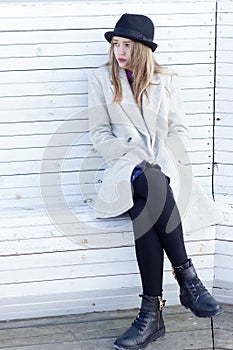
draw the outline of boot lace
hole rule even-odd
[[[202,283],[198,277],[196,277],[189,281],[187,281],[185,282],[186,286],[190,293],[193,298],[196,299],[202,295],[203,294],[209,291],[207,291],[207,290]]]
[[[140,331],[144,331],[148,324],[148,319],[150,319],[151,315],[152,314],[148,311],[145,311],[141,309],[135,319],[132,324],[134,326]],[[161,316],[162,309],[164,308],[166,300],[163,300],[159,295],[158,298],[158,316],[157,314],[158,320],[158,327],[159,329],[159,325]],[[143,297],[143,295],[140,295],[140,297]]]
[[[139,313],[136,317],[132,324],[134,326],[140,331],[143,331],[146,327],[148,323],[148,315],[149,317],[148,313],[141,310],[140,311]]]

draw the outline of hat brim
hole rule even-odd
[[[156,49],[158,45],[155,43],[154,42],[140,39],[138,37],[131,35],[124,33],[126,32],[122,32],[116,31],[118,32],[113,31],[109,31],[104,34],[106,40],[110,43],[111,43],[113,36],[123,37],[125,38],[132,39],[134,41],[140,42],[147,46],[151,48],[151,49],[153,53]]]

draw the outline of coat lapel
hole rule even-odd
[[[123,91],[124,91],[123,96],[123,101],[119,104],[121,108],[126,115],[127,117],[134,126],[135,126],[141,133],[143,129],[145,134],[145,124],[140,109],[136,103],[131,87],[129,83],[124,69],[120,69],[119,75],[120,75],[122,87]],[[114,87],[112,83],[111,88],[114,95]]]
[[[142,113],[147,129],[152,137],[154,139],[155,139],[156,131],[156,126],[157,118],[159,111],[162,99],[163,93],[163,87],[160,74],[156,74],[158,75],[155,75],[151,84],[150,91],[150,98],[149,102],[145,94],[143,95],[142,112]]]
[[[149,102],[145,94],[143,96],[142,105],[142,109],[139,108],[136,102],[131,88],[126,75],[125,70],[121,69],[120,71],[120,75],[123,91],[124,91],[123,100],[120,104],[120,106],[127,117],[130,121],[142,134],[146,135],[150,134],[153,139],[156,133],[156,120],[159,110],[162,98],[163,90],[163,86],[161,82],[161,78],[160,74],[155,75],[152,82],[151,89],[151,94]],[[112,83],[111,88],[114,94],[114,88]]]

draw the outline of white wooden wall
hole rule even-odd
[[[233,58],[232,54],[233,46],[233,2],[220,2],[218,5],[218,41],[217,52],[216,101],[215,138],[215,159],[214,178],[215,198],[219,205],[223,210],[227,219],[226,225],[217,226],[216,247],[215,272],[214,293],[218,298],[227,302],[233,303],[233,236],[232,232],[233,226],[233,161],[233,94]]]
[[[180,75],[186,107],[187,121],[192,133],[192,142],[189,151],[194,173],[202,187],[211,195],[212,189],[213,133],[215,34],[215,2],[165,3],[146,1],[142,4],[130,1],[61,1],[12,4],[5,2],[0,2],[0,100],[1,168],[0,186],[1,190],[0,235],[0,319],[7,319],[135,307],[139,302],[137,295],[141,291],[140,280],[135,259],[130,222],[125,218],[97,223],[92,218],[91,206],[94,187],[99,175],[95,176],[99,163],[94,153],[87,134],[88,130],[86,113],[88,72],[107,61],[108,44],[103,37],[104,32],[112,28],[123,12],[146,13],[156,24],[155,38],[159,45],[156,57],[159,62],[176,70]],[[188,253],[193,259],[200,275],[210,289],[213,285],[215,242],[215,227],[206,230],[185,235]],[[170,265],[166,259],[165,270],[165,297],[171,305],[178,302],[178,288],[171,273]],[[224,176],[224,164],[220,172]]]

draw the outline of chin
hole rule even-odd
[[[118,62],[119,66],[122,68],[127,68],[127,62]]]

